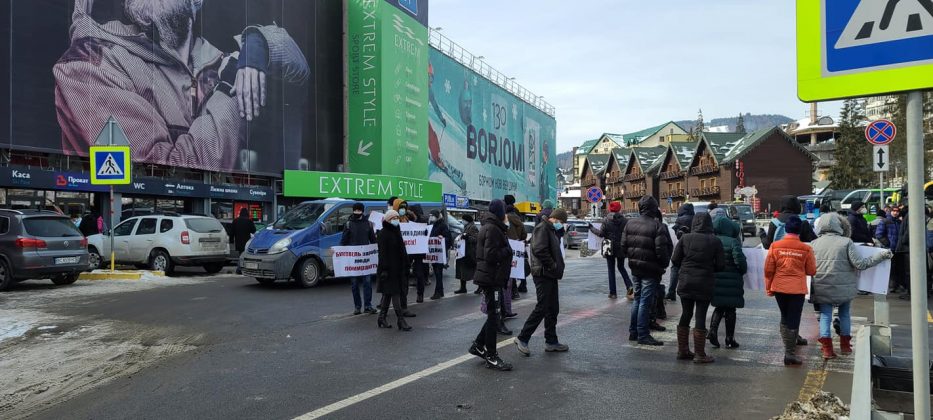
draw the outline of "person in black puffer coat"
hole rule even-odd
[[[394,210],[388,210],[384,216],[383,227],[378,234],[377,241],[379,252],[379,260],[377,272],[378,280],[377,291],[383,294],[379,312],[378,324],[379,328],[391,328],[386,319],[390,303],[394,306],[399,330],[406,331],[411,330],[404,318],[401,302],[401,295],[408,287],[407,277],[409,260],[399,226],[399,214]]]
[[[590,232],[610,242],[611,244],[611,251],[607,254],[602,255],[607,260],[608,269],[609,291],[609,298],[613,299],[617,298],[616,268],[620,271],[627,290],[627,297],[630,301],[634,299],[634,293],[631,280],[624,266],[625,256],[620,254],[621,248],[621,241],[622,233],[626,224],[627,220],[621,213],[621,203],[614,201],[608,205],[610,213],[603,220],[599,229],[596,229],[592,224],[588,224]]]
[[[682,314],[677,328],[678,348],[678,360],[692,359],[696,363],[709,363],[714,360],[705,353],[706,334],[706,314],[715,289],[715,272],[725,269],[725,261],[722,243],[713,233],[712,220],[707,212],[695,216],[690,233],[683,236],[677,244],[672,257],[672,263],[680,268],[680,277],[677,292],[681,298]],[[692,334],[694,342],[694,353],[692,358],[689,350],[690,320],[695,317],[695,324]]]
[[[673,230],[679,240],[684,234],[690,233],[695,213],[694,205],[690,203],[685,203],[678,209],[677,218],[673,226]],[[676,301],[676,291],[678,280],[679,268],[676,266],[672,266],[670,272],[670,284],[665,298],[671,301]]]
[[[512,366],[501,359],[498,355],[496,338],[501,321],[499,315],[500,305],[497,301],[497,296],[505,286],[509,278],[513,253],[506,236],[507,228],[505,224],[506,217],[504,204],[501,200],[495,199],[490,203],[487,216],[480,230],[477,240],[477,267],[474,278],[474,283],[482,289],[487,310],[487,318],[480,332],[469,349],[469,353],[486,360],[486,367],[498,370],[511,370]]]
[[[620,254],[628,258],[634,289],[634,299],[632,307],[629,339],[640,344],[658,346],[664,343],[651,337],[649,327],[651,310],[655,300],[654,295],[670,261],[671,240],[667,231],[667,227],[654,216],[658,211],[658,201],[652,196],[645,196],[639,202],[640,217],[627,221],[620,244]]]
[[[777,219],[779,222],[786,224],[791,217],[795,217],[799,218],[801,213],[801,206],[796,196],[788,195],[781,198],[781,209]],[[799,236],[801,242],[809,243],[817,238],[809,222],[803,222]],[[774,239],[777,227],[773,221],[769,225],[766,236],[761,237],[762,244],[765,249],[769,249],[770,245],[775,241]]]
[[[864,216],[868,213],[868,209],[865,207],[863,202],[857,200],[852,203],[851,210],[847,217],[849,223],[851,227],[851,238],[854,243],[864,243],[873,244],[873,235]]]

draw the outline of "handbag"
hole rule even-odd
[[[609,239],[603,239],[601,245],[601,255],[606,258],[614,257],[614,253],[612,241]]]

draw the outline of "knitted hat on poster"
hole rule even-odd
[[[621,203],[617,201],[614,201],[609,203],[609,211],[614,213],[622,211],[621,210]]]
[[[804,222],[798,217],[791,216],[788,220],[785,225],[785,232],[791,234],[800,234]]]

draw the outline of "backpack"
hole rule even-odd
[[[786,234],[785,223],[774,217],[771,222],[776,226],[775,233],[772,242],[776,242],[782,239]]]

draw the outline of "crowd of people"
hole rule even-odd
[[[515,316],[510,301],[527,291],[526,280],[511,278],[513,251],[509,240],[527,242],[526,275],[532,275],[537,303],[513,343],[520,355],[531,355],[530,339],[543,321],[545,352],[566,352],[570,348],[558,339],[556,327],[559,310],[559,285],[565,266],[561,241],[569,215],[547,202],[529,239],[513,196],[492,200],[477,226],[472,216],[464,215],[464,233],[455,239],[441,213],[435,210],[425,219],[421,207],[392,197],[377,235],[363,212],[363,204],[357,204],[342,237],[341,245],[379,244],[378,291],[382,295],[377,326],[391,329],[387,314],[393,306],[399,331],[411,331],[407,318],[416,316],[407,309],[410,273],[415,279],[416,301],[422,302],[429,272],[433,270],[435,287],[432,299],[442,299],[444,264],[425,264],[425,255],[408,255],[400,229],[401,222],[429,222],[430,236],[444,238],[450,250],[462,239],[465,251],[456,261],[456,277],[461,285],[453,294],[467,293],[468,282],[473,282],[482,296],[480,309],[487,316],[468,352],[485,360],[487,368],[506,371],[513,367],[499,356],[497,335],[512,335],[504,321]],[[657,321],[666,319],[665,301],[680,301],[682,311],[677,326],[677,359],[703,364],[715,361],[705,347],[738,349],[736,333],[738,310],[745,306],[743,278],[748,270],[741,227],[713,202],[705,209],[695,209],[692,203],[683,204],[672,227],[664,223],[657,199],[648,195],[639,200],[639,217],[625,218],[618,202],[608,203],[608,213],[599,226],[590,224],[589,231],[603,239],[599,252],[606,261],[609,299],[617,299],[616,273],[622,276],[631,305],[629,340],[645,346],[664,346],[650,333],[667,329]],[[825,208],[812,224],[802,216],[798,198],[789,195],[782,200],[782,209],[760,234],[763,247],[768,250],[764,265],[765,293],[773,298],[780,312],[779,338],[784,348],[784,365],[801,365],[796,348],[809,343],[798,332],[807,294],[820,318],[819,340],[824,359],[836,358],[831,331],[835,326],[842,355],[851,353],[851,303],[858,293],[858,273],[893,257],[892,283],[906,290],[906,251],[906,207],[891,207],[874,226],[868,225],[864,203],[856,202],[846,216]],[[351,280],[356,312],[378,313],[371,305],[371,281],[365,276]],[[856,247],[873,243],[875,239],[887,249],[863,258]],[[670,279],[667,293],[661,279],[670,270]],[[726,337],[720,342],[719,329],[724,320]]]

